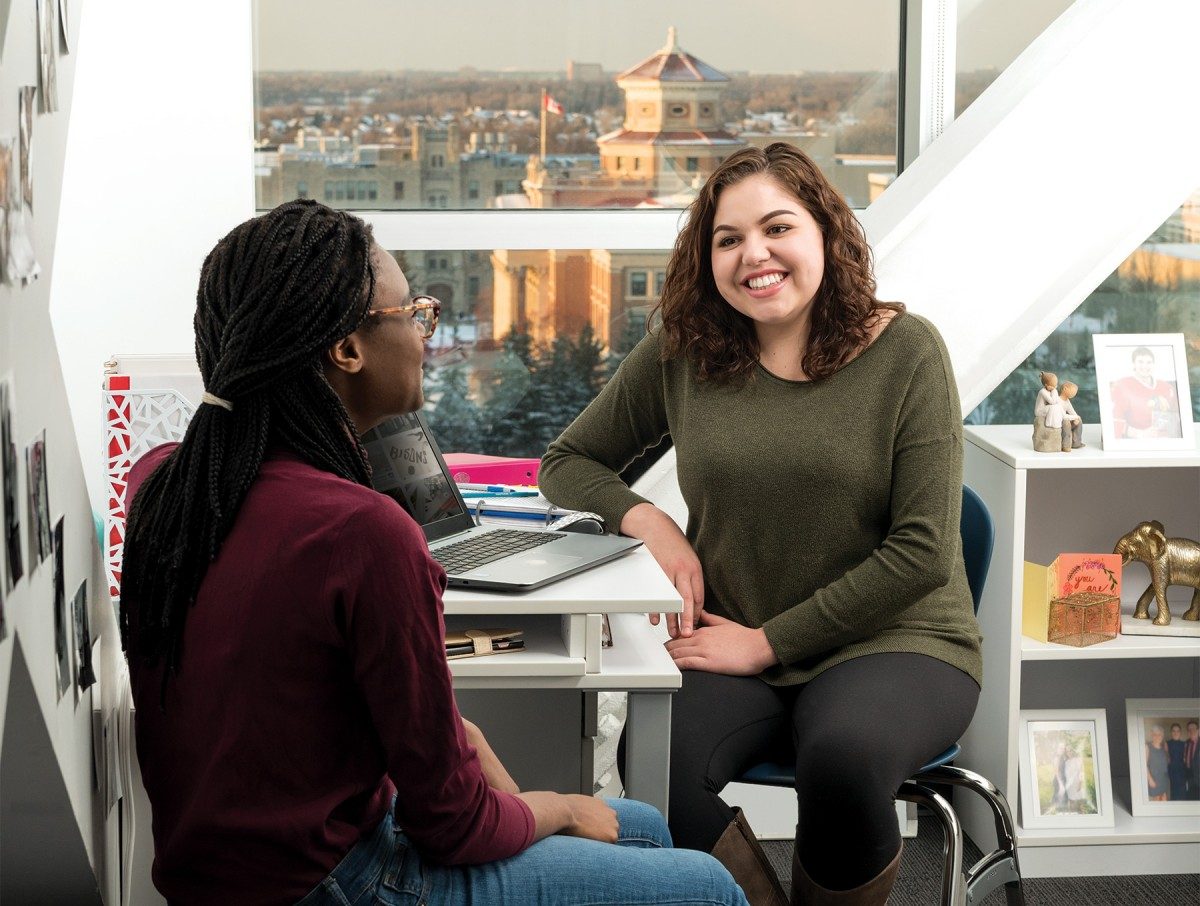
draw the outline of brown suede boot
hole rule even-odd
[[[897,878],[903,847],[903,842],[900,850],[891,862],[875,877],[854,889],[835,891],[820,887],[808,875],[795,852],[793,858],[792,887],[792,906],[881,906],[885,904]]]
[[[750,906],[787,906],[788,901],[775,873],[753,832],[746,821],[740,809],[734,808],[734,817],[717,842],[711,853],[729,872],[744,892]]]

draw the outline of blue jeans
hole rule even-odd
[[[743,893],[725,869],[707,853],[673,849],[667,825],[657,809],[635,800],[607,800],[620,818],[617,846],[575,837],[551,835],[511,858],[474,866],[441,866],[425,863],[401,830],[394,825],[391,809],[373,834],[362,839],[323,882],[305,897],[297,906],[366,906],[371,903],[392,906],[449,906],[455,904],[522,906],[537,904],[572,904],[576,906],[640,906],[644,904],[748,906]]]

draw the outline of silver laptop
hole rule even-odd
[[[434,558],[446,568],[450,586],[509,591],[527,591],[611,560],[642,544],[639,540],[624,537],[477,525],[450,473],[423,416],[419,412],[390,419],[362,436],[373,471],[374,489],[395,499],[421,525]]]

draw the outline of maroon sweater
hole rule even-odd
[[[131,663],[138,759],[152,809],[155,850],[153,882],[171,903],[294,903],[322,880],[362,835],[375,829],[395,792],[397,822],[426,858],[441,863],[478,863],[511,856],[532,843],[534,817],[523,801],[487,786],[475,749],[465,740],[445,656],[441,597],[446,575],[430,557],[420,527],[391,499],[279,452],[265,460],[187,616],[180,673],[168,682],[164,706],[160,708],[161,667]],[[152,449],[131,470],[128,500],[175,446]]]

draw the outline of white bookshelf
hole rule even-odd
[[[1021,865],[1025,877],[1185,873],[1200,872],[1200,817],[1135,817],[1131,815],[1124,699],[1200,696],[1200,638],[1123,635],[1110,642],[1081,648],[1039,642],[1021,635],[1023,561],[1048,564],[1061,552],[1110,552],[1118,538],[1141,521],[1154,518],[1163,522],[1169,536],[1200,538],[1200,430],[1196,450],[1151,453],[1102,451],[1097,426],[1085,426],[1085,448],[1068,453],[1038,454],[1031,449],[1031,427],[1021,426],[966,426],[964,481],[983,497],[996,524],[996,544],[979,614],[984,641],[984,685],[977,714],[963,741],[962,766],[981,772],[1004,790],[1016,816]],[[1106,711],[1116,822],[1113,828],[1024,829],[1018,815],[1018,717],[1021,709],[1103,707]],[[968,832],[985,846],[992,838],[991,819],[966,796],[955,802]],[[1149,580],[1148,570],[1132,563],[1123,572],[1123,610],[1129,611]],[[1169,596],[1175,621],[1191,600],[1189,589],[1173,588]]]
[[[1137,635],[1120,635],[1110,641],[1082,648],[1043,642],[1022,635],[1020,656],[1023,661],[1052,660],[1097,660],[1127,658],[1200,658],[1200,636],[1185,637]],[[1138,594],[1142,589],[1140,571],[1130,566],[1130,570],[1138,579],[1135,590],[1132,594],[1125,588],[1122,598],[1122,616],[1130,620]],[[1191,600],[1187,590],[1176,588],[1168,597],[1175,621]]]

